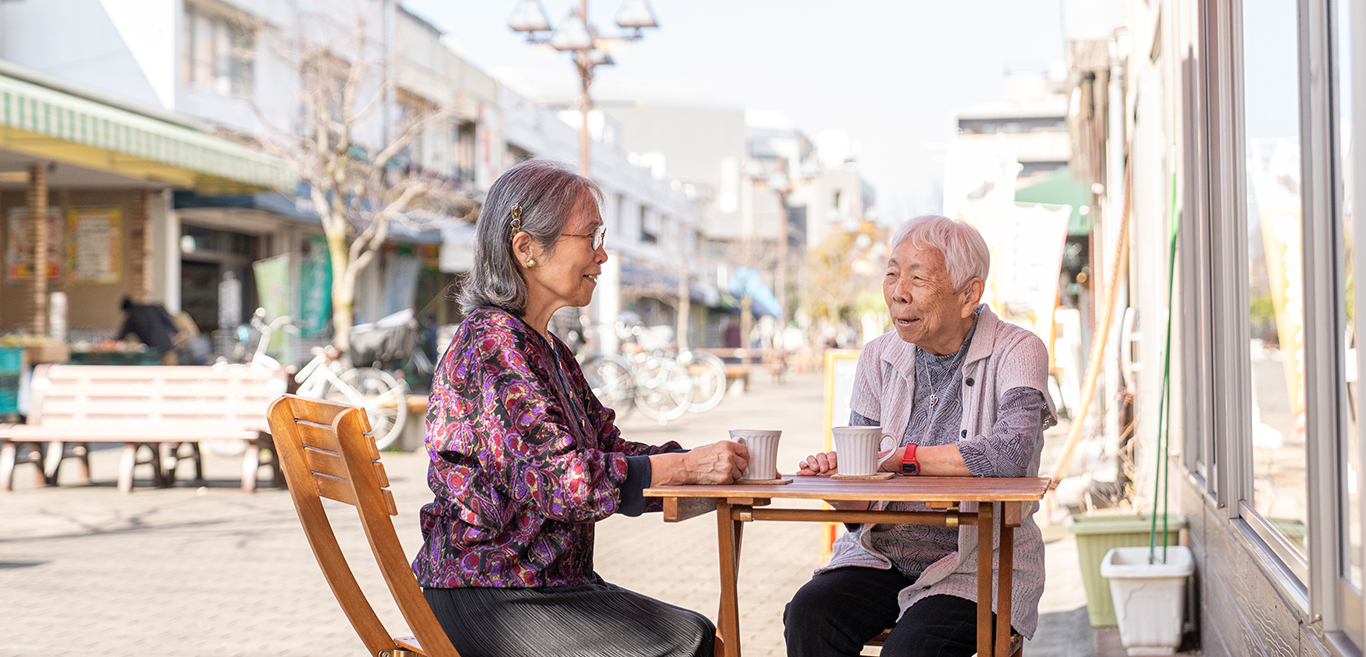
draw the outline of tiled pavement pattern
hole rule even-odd
[[[169,653],[194,656],[363,655],[363,649],[321,576],[285,491],[266,488],[248,497],[237,490],[238,460],[205,455],[208,483],[204,489],[186,481],[171,489],[154,489],[144,480],[132,495],[120,495],[113,487],[118,450],[100,450],[91,459],[95,485],[33,489],[27,466],[17,474],[17,492],[0,496],[0,655],[144,655]],[[598,525],[596,569],[609,581],[715,617],[718,595],[714,515],[668,526],[656,515],[639,518],[614,517]],[[635,413],[621,424],[630,439],[652,442],[674,439],[689,447],[724,438],[726,428],[783,428],[779,468],[788,472],[802,456],[821,447],[822,387],[820,375],[797,375],[778,385],[758,376],[750,393],[729,398],[715,410],[662,427]],[[740,586],[745,655],[783,655],[781,612],[784,604],[820,563],[819,527],[803,523],[756,523],[746,526]],[[1043,605],[1049,636],[1026,649],[1029,655],[1094,655],[1078,577],[1074,544],[1066,538],[1049,544],[1049,585]],[[401,514],[394,521],[410,556],[420,545],[416,510],[431,496],[425,485],[426,455],[387,452],[384,457]],[[328,503],[341,540],[367,590],[382,592],[383,586],[350,507]],[[379,615],[396,634],[404,629],[393,605],[377,605]]]

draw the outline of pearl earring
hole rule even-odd
[[[526,260],[526,266],[529,267],[534,266],[534,261],[531,257]]]

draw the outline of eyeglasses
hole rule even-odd
[[[574,234],[562,233],[561,237],[576,237],[591,238],[591,246],[594,251],[598,250],[604,243],[606,228],[605,224],[598,226],[596,230],[591,233],[585,234]]]

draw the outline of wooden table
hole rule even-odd
[[[753,521],[777,521],[922,524],[957,526],[999,527],[1002,549],[1000,553],[995,652],[992,651],[992,611],[993,531],[978,532],[978,608],[977,631],[978,655],[1009,656],[1011,611],[1013,532],[1024,520],[1032,503],[1042,499],[1050,481],[1047,477],[1021,478],[898,477],[882,481],[839,481],[824,477],[795,476],[792,484],[778,485],[664,486],[645,489],[644,496],[663,498],[665,521],[677,522],[713,511],[717,511],[721,586],[719,626],[726,657],[740,657],[737,592],[738,567],[743,523]],[[915,512],[767,508],[773,499],[808,499],[838,501],[919,501],[936,510]],[[959,511],[959,502],[983,502],[974,513]],[[1002,503],[1002,513],[995,514],[992,502]]]

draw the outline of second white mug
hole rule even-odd
[[[866,476],[875,474],[878,467],[878,453],[884,435],[880,426],[847,426],[832,428],[833,440],[837,457],[838,474],[853,476]]]

